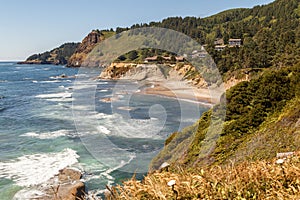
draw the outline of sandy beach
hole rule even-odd
[[[144,89],[144,90],[140,91],[140,93],[152,95],[156,95],[168,97],[175,98],[183,100],[187,100],[200,103],[205,105],[210,106],[210,107],[219,102],[219,96],[216,92],[211,90],[207,88],[198,88],[194,86],[192,86],[187,83],[180,81],[161,81],[159,82],[150,82],[146,85],[151,85],[151,86]]]

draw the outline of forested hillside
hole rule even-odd
[[[43,53],[37,54],[32,55],[26,59],[26,61],[19,63],[22,64],[48,64],[63,65],[67,64],[68,60],[73,54],[79,45],[79,43],[66,43],[62,45],[61,46],[50,51],[47,51]]]
[[[270,4],[261,6],[257,6],[251,9],[237,9],[229,10],[207,18],[185,17],[176,17],[164,19],[162,22],[152,22],[148,24],[137,24],[129,28],[135,28],[152,26],[172,29],[184,33],[193,38],[203,45],[207,45],[206,49],[214,59],[219,69],[222,74],[240,69],[249,69],[290,66],[297,63],[300,58],[300,42],[296,39],[300,37],[300,7],[299,0],[278,0]],[[237,38],[242,39],[242,47],[228,47],[221,51],[214,50],[214,43],[216,39],[223,39],[226,45],[230,38]],[[128,28],[116,28],[117,33],[130,29]]]
[[[297,39],[300,35],[300,28],[299,24],[300,12],[299,0],[278,0],[270,4],[256,7],[249,9],[236,9],[228,10],[212,16],[204,18],[188,17],[172,17],[165,19],[160,22],[153,22],[142,24],[137,24],[125,28],[117,27],[115,31],[111,30],[98,31],[102,38],[94,41],[91,45],[85,45],[77,46],[76,53],[70,61],[69,60],[70,56],[62,54],[61,63],[69,62],[69,66],[80,66],[85,55],[90,52],[90,48],[101,42],[105,38],[124,31],[142,27],[161,27],[175,30],[183,33],[193,38],[203,45],[210,55],[212,56],[225,80],[227,80],[238,73],[260,72],[262,68],[278,67],[289,66],[297,63],[300,58],[300,43]],[[160,50],[143,50],[136,50],[125,55],[121,55],[116,59],[120,62],[124,61],[129,62],[134,61],[139,62],[144,61],[145,58],[157,55],[165,55]],[[216,45],[215,41],[221,39],[226,46],[230,39],[241,39],[241,46],[231,47],[227,45],[222,51],[215,50]],[[47,58],[49,61],[49,51],[43,54],[39,54],[43,63],[47,63]],[[33,60],[39,55],[33,55],[26,60],[28,61]],[[92,31],[87,38],[94,32]],[[84,39],[83,43],[87,43]]]

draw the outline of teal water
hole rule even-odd
[[[100,80],[90,80],[96,87],[93,100],[93,113],[82,116],[81,112],[86,106],[74,101],[86,96],[86,87],[82,85],[76,85],[78,69],[67,68],[63,66],[43,65],[19,65],[15,63],[4,62],[0,64],[0,193],[1,199],[11,199],[20,195],[20,191],[29,190],[38,184],[44,183],[61,169],[67,166],[72,166],[83,171],[88,191],[100,194],[105,189],[105,185],[119,183],[122,179],[130,178],[135,171],[142,166],[147,166],[152,157],[162,148],[165,138],[173,132],[181,129],[185,126],[193,124],[207,108],[195,103],[179,101],[175,99],[144,95],[136,93],[135,83]],[[77,119],[88,128],[83,129],[74,123]],[[111,97],[115,98],[113,103],[103,101],[103,99]],[[137,177],[142,178],[145,172],[141,171]],[[62,74],[66,74],[66,78],[58,78]],[[100,73],[100,69],[96,69],[96,73]],[[127,92],[121,92],[117,87]]]

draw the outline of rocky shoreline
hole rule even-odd
[[[28,199],[41,200],[77,200],[84,199],[86,194],[85,187],[85,183],[81,180],[82,176],[82,172],[74,168],[65,168],[61,170],[60,169],[59,173],[45,183],[38,185],[33,188],[29,189],[24,189],[20,191],[15,195],[14,200],[23,200],[24,198]]]

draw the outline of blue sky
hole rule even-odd
[[[159,21],[167,17],[174,16],[188,16],[205,17],[231,8],[250,7],[269,3],[275,0],[187,0],[183,1],[159,0],[150,0],[146,1],[138,0],[112,0],[101,1],[99,0],[50,0],[0,0],[0,60],[22,60],[34,53],[40,53],[58,46],[65,42],[75,42],[80,41],[93,29],[103,29],[130,26],[137,23],[147,23],[151,21]]]

